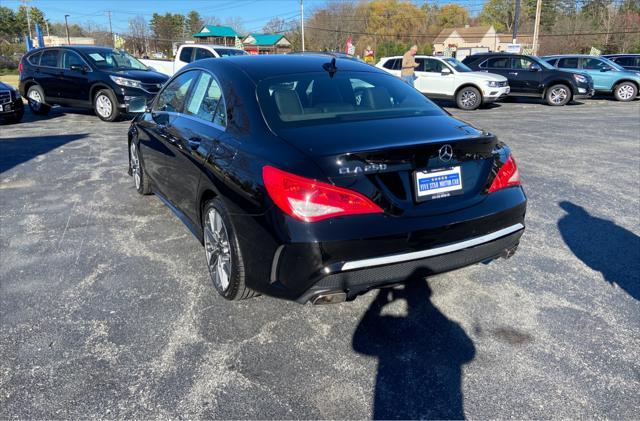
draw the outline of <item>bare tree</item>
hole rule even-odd
[[[127,44],[127,48],[136,54],[143,55],[147,53],[147,40],[149,33],[147,22],[141,14],[129,20],[128,24],[129,30],[129,38]]]

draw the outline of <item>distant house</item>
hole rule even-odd
[[[453,52],[459,49],[486,49],[490,51],[506,51],[506,46],[512,42],[512,34],[499,34],[493,26],[479,26],[475,27],[465,26],[466,27],[448,28],[443,29],[433,42],[434,50],[434,54],[441,55],[448,49]],[[530,36],[518,37],[518,43],[525,47],[529,47],[532,40]]]
[[[71,37],[67,41],[67,37],[51,36],[43,36],[43,39],[45,46],[57,46],[68,45],[69,40],[71,45],[95,45],[95,39],[90,37]],[[33,45],[39,47],[37,38],[33,38]]]
[[[290,52],[292,48],[291,44],[283,34],[261,34],[253,33],[245,37],[242,42],[245,50],[250,54],[274,54]]]
[[[234,46],[236,39],[241,37],[233,28],[226,26],[205,25],[199,32],[193,35],[199,42],[213,44],[229,46]]]

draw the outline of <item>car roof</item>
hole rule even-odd
[[[617,53],[615,54],[605,54],[601,56],[606,57],[613,57],[630,56],[634,56],[632,57],[640,56],[640,54],[636,53]]]
[[[197,62],[202,67],[207,67],[217,65],[233,65],[239,67],[251,78],[256,82],[271,77],[281,76],[298,73],[319,72],[323,72],[323,65],[330,62],[334,59],[339,73],[341,70],[388,74],[370,65],[356,60],[337,57],[331,57],[323,53],[309,53],[307,54],[284,54],[262,55],[252,55],[230,56],[221,58],[201,60]]]
[[[40,48],[35,49],[29,52],[43,51],[46,50],[63,48],[80,51],[90,50],[95,51],[113,51],[115,48],[105,46],[83,45],[62,45],[58,46],[51,46]]]
[[[587,54],[556,54],[554,55],[546,55],[542,57],[547,58],[555,58],[574,57],[578,58],[587,57],[598,58],[602,56],[594,56]]]

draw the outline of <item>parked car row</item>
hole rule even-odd
[[[597,57],[584,55],[558,55],[541,57],[504,53],[478,53],[466,57],[462,62],[452,58],[425,56],[416,56],[416,89],[431,98],[453,99],[460,109],[473,110],[485,104],[503,99],[508,96],[526,96],[544,99],[548,105],[562,106],[576,99],[591,97],[595,92],[613,94],[618,101],[631,101],[637,97],[640,89],[640,54],[621,54]],[[105,121],[115,121],[123,112],[127,112],[129,102],[140,97],[150,101],[172,74],[190,63],[203,59],[247,55],[243,50],[231,47],[199,44],[186,44],[179,47],[174,61],[139,60],[125,52],[106,47],[86,46],[65,46],[36,49],[24,55],[19,64],[20,80],[19,91],[27,100],[32,111],[37,114],[47,114],[53,104],[92,109],[99,118]],[[19,120],[23,112],[22,104],[18,104],[13,89],[0,89],[0,116],[5,115],[3,121]],[[400,76],[402,56],[383,57],[375,66],[395,76]],[[333,57],[359,60],[337,52]],[[319,53],[295,53],[291,55],[316,55]]]
[[[416,56],[415,60],[419,65],[415,70],[415,88],[431,98],[441,98],[454,99],[460,109],[474,110],[484,104],[496,101],[508,96],[522,96],[542,98],[551,106],[562,106],[576,99],[591,97],[595,93],[604,93],[613,94],[618,101],[631,101],[637,97],[640,84],[640,73],[633,70],[635,65],[640,64],[640,55],[615,55],[614,59],[630,66],[627,70],[619,64],[605,57],[598,57],[583,55],[567,55],[540,57],[507,53],[479,53],[468,56],[461,62],[453,58],[425,56]],[[402,56],[382,58],[376,66],[396,76],[400,75]]]

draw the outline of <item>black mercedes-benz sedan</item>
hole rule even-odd
[[[168,82],[149,105],[137,104],[139,115],[133,120],[128,137],[130,168],[138,193],[154,193],[168,205],[203,244],[207,264],[216,290],[227,299],[240,299],[259,294],[317,304],[340,302],[377,287],[390,285],[512,255],[523,233],[526,201],[517,166],[509,148],[493,135],[454,118],[396,77],[363,63],[320,54],[303,55],[244,56],[202,60],[185,67]]]

